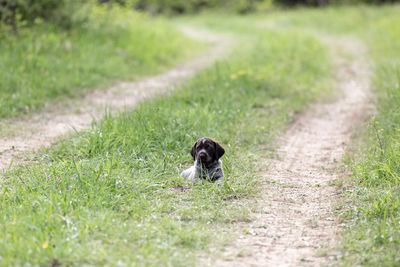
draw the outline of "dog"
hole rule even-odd
[[[208,181],[213,182],[220,181],[224,178],[224,174],[222,168],[222,163],[220,159],[224,154],[225,152],[224,148],[217,142],[210,138],[199,138],[193,146],[190,152],[194,160],[194,165],[187,169],[182,172],[180,176],[184,178],[190,179],[196,182],[202,181],[200,182]]]

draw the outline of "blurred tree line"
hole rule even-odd
[[[400,0],[0,0],[0,25],[6,25],[14,30],[21,26],[28,25],[38,21],[49,21],[64,28],[70,28],[77,23],[81,23],[85,18],[81,14],[76,16],[78,10],[85,4],[90,3],[94,3],[110,5],[120,5],[129,8],[146,11],[152,14],[156,14],[161,13],[170,15],[186,13],[195,13],[205,9],[217,9],[226,10],[241,14],[270,8],[273,6],[295,6],[299,5],[316,6],[322,6],[330,4],[354,4],[358,3],[377,4],[400,2]]]
[[[35,22],[46,21],[50,21],[65,28],[70,28],[76,18],[76,11],[87,1],[71,0],[0,0],[0,26],[5,25],[11,26],[14,31],[21,26],[29,25]]]

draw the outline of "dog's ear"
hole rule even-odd
[[[195,159],[196,151],[196,147],[197,143],[196,141],[195,143],[191,149],[191,152],[190,152],[193,158],[194,161]]]
[[[215,149],[215,156],[216,160],[218,160],[224,155],[225,151],[224,149],[218,142],[214,141]]]

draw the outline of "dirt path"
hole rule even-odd
[[[257,202],[261,206],[260,212],[254,214],[255,220],[250,224],[239,225],[237,231],[239,238],[222,254],[222,260],[217,260],[217,266],[316,266],[327,264],[337,255],[338,233],[340,229],[335,209],[339,196],[337,189],[333,184],[341,175],[337,168],[351,139],[353,127],[361,122],[369,105],[369,72],[365,46],[355,40],[343,39],[330,39],[325,41],[330,46],[333,59],[337,69],[336,77],[339,88],[343,93],[336,102],[315,104],[304,114],[295,123],[282,138],[282,145],[278,152],[279,158],[272,161],[268,172],[262,174],[262,198]]]
[[[106,108],[115,113],[134,106],[138,103],[159,94],[165,94],[189,77],[217,60],[226,56],[232,46],[230,38],[214,34],[209,32],[191,28],[181,28],[182,32],[188,36],[203,41],[208,41],[210,44],[210,48],[190,61],[159,75],[146,78],[136,82],[122,82],[107,90],[103,91],[96,91],[87,95],[85,98],[67,107],[61,107],[62,112],[57,111],[55,107],[53,112],[40,113],[27,120],[14,120],[8,123],[13,123],[13,135],[0,138],[0,171],[10,166],[11,163],[15,164],[29,159],[32,152],[42,147],[48,146],[55,142],[60,137],[64,136],[74,130],[81,130],[90,126],[93,120],[98,120],[102,118],[105,112]]]

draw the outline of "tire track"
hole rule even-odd
[[[52,112],[43,112],[33,116],[32,118],[21,120],[16,119],[11,122],[6,122],[6,124],[13,124],[14,129],[20,129],[13,131],[12,136],[0,137],[0,171],[9,167],[11,163],[14,165],[25,161],[29,161],[33,153],[37,150],[43,147],[48,147],[58,139],[70,133],[74,130],[81,130],[90,127],[93,121],[100,120],[105,114],[105,110],[108,109],[114,113],[122,111],[128,108],[132,107],[145,100],[161,94],[166,94],[186,79],[192,76],[197,72],[219,59],[221,59],[229,53],[232,43],[230,38],[194,28],[182,27],[181,30],[184,34],[192,38],[209,42],[210,46],[206,51],[197,56],[193,59],[174,68],[158,75],[149,77],[133,82],[123,82],[119,83],[105,91],[95,91],[86,95],[83,99],[72,104],[72,106],[64,107],[61,115],[56,106]]]
[[[278,151],[279,159],[267,160],[270,167],[266,173],[262,173],[262,198],[257,201],[261,208],[259,212],[252,214],[255,218],[252,223],[238,225],[237,233],[239,237],[223,254],[221,258],[216,260],[216,266],[298,266],[316,266],[328,264],[338,256],[337,247],[339,240],[340,227],[335,208],[340,196],[337,188],[332,183],[343,175],[336,169],[351,141],[354,126],[362,122],[366,112],[371,108],[369,97],[369,82],[370,72],[364,45],[356,40],[341,38],[324,38],[323,41],[329,46],[336,69],[336,79],[342,95],[334,103],[318,103],[311,106],[282,137],[282,146]]]

